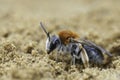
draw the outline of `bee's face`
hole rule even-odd
[[[60,45],[60,41],[59,37],[58,37],[55,35],[51,36],[48,40],[47,38],[46,45],[46,49],[48,54],[54,50]]]

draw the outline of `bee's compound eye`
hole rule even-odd
[[[55,42],[55,44],[59,44],[59,41],[58,38]]]

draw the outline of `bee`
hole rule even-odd
[[[90,62],[91,63],[100,65],[98,64],[104,64],[108,62],[110,57],[112,56],[111,53],[110,53],[101,47],[92,42],[88,40],[82,39],[77,39],[79,38],[78,34],[77,34],[73,32],[68,30],[61,31],[57,34],[59,35],[50,35],[50,33],[46,31],[46,30],[41,22],[40,23],[41,27],[45,33],[47,37],[46,44],[46,50],[48,54],[49,54],[56,49],[58,52],[58,54],[61,53],[69,53],[71,55],[72,59],[72,64],[75,64],[76,63],[76,59],[77,59],[81,60],[85,68],[88,67],[89,67]],[[58,55],[57,55],[56,59],[57,59]]]

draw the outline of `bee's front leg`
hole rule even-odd
[[[72,55],[71,65],[75,65],[75,61],[77,59],[73,56]]]
[[[61,53],[63,53],[62,48],[61,46],[60,46],[57,51],[56,58],[57,63],[58,62],[58,58],[59,58]]]
[[[58,63],[58,59],[60,55],[61,51],[58,51],[56,55],[56,60]]]

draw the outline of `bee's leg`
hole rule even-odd
[[[60,56],[61,50],[61,46],[60,46],[57,51],[56,58],[57,63],[58,61],[58,57]]]
[[[58,62],[58,56],[59,52],[58,54],[57,52],[55,60]]]
[[[89,58],[85,49],[82,47],[82,50],[80,56],[81,54],[81,57],[83,64],[85,68],[88,67],[89,67]]]
[[[58,59],[59,57],[61,52],[59,50],[58,53],[56,55],[56,60],[58,63]]]
[[[75,65],[75,60],[76,60],[74,56],[72,56],[72,58],[71,65]]]

